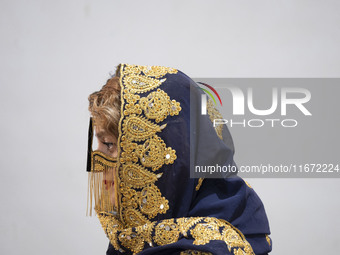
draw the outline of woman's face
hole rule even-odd
[[[117,138],[112,135],[105,130],[100,127],[97,127],[96,125],[95,129],[96,137],[98,142],[98,146],[97,150],[109,156],[114,158],[117,157],[118,152],[117,151]]]
[[[108,156],[114,158],[116,158],[118,153],[117,150],[117,138],[112,135],[103,129],[99,127],[96,126],[95,129],[96,136],[98,144],[98,146],[97,150],[98,150]],[[113,205],[117,206],[116,200],[115,197],[115,169],[111,169],[104,172],[103,180],[105,188],[105,189],[109,194],[111,202]]]

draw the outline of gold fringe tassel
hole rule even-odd
[[[103,171],[93,171],[89,172],[88,177],[88,191],[86,215],[88,216],[92,216],[92,210],[95,209],[95,211],[102,211],[111,212],[115,211],[117,202],[117,194],[116,189],[117,183],[115,179],[115,167],[102,166]],[[93,206],[93,201],[94,203],[94,209]]]

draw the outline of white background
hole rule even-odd
[[[86,163],[87,131],[88,125],[87,96],[105,84],[108,74],[120,63],[147,65],[164,65],[180,69],[191,77],[340,77],[340,2],[335,0],[306,0],[190,1],[181,0],[171,1],[84,1],[0,0],[0,73],[1,161],[0,198],[1,203],[0,224],[0,253],[5,255],[20,254],[83,254],[105,254],[108,241],[97,219],[85,217],[87,184]],[[340,179],[250,179],[249,181],[264,202],[270,223],[274,245],[272,254],[312,254],[337,253],[340,248],[340,232],[339,207]],[[241,137],[234,137],[237,157],[247,157],[241,152],[246,149],[239,145]]]

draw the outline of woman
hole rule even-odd
[[[201,90],[188,76],[176,69],[157,66],[142,66],[122,64],[117,67],[116,75],[99,91],[89,96],[91,117],[89,133],[89,147],[88,158],[90,211],[92,207],[92,196],[95,201],[95,211],[110,242],[107,254],[245,254],[266,254],[271,251],[270,231],[263,204],[254,191],[246,182],[231,173],[225,174],[219,178],[190,178],[190,170],[192,174],[195,166],[218,164],[224,166],[235,166],[233,159],[234,150],[230,134],[225,126],[213,127],[212,120],[221,116],[209,100],[208,107],[208,115],[201,115]],[[93,132],[97,133],[98,149],[92,152],[92,142]]]

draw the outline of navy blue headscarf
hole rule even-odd
[[[221,174],[220,178],[190,178],[190,173],[196,165],[205,165],[236,166],[233,159],[234,147],[230,134],[225,125],[215,129],[211,120],[220,114],[210,104],[207,115],[201,115],[201,96],[203,92],[188,76],[176,69],[154,66],[141,66],[121,64],[116,71],[120,78],[121,94],[121,119],[119,125],[117,178],[118,182],[118,212],[97,211],[97,215],[110,241],[107,255],[120,254],[139,254],[143,255],[154,254],[266,254],[271,251],[271,240],[268,236],[270,232],[267,217],[262,202],[253,189],[241,178],[231,173]]]

